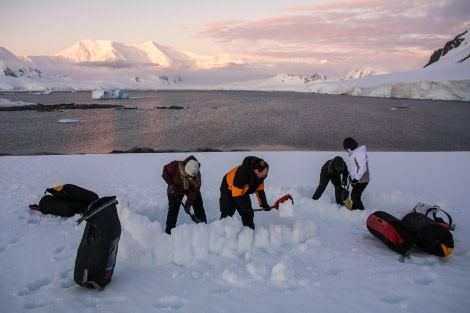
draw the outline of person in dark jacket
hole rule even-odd
[[[164,166],[162,177],[168,185],[167,190],[169,208],[166,223],[166,233],[171,234],[171,230],[176,226],[179,209],[183,198],[186,194],[186,200],[184,204],[184,209],[186,213],[190,214],[190,207],[192,206],[194,210],[194,214],[198,221],[207,222],[200,189],[202,183],[201,179],[200,164],[196,158],[192,155],[181,161],[172,161]]]
[[[254,212],[252,206],[250,195],[254,193],[257,197],[259,205],[267,211],[271,209],[266,199],[264,188],[264,181],[268,174],[269,170],[269,165],[263,159],[253,156],[248,156],[243,160],[242,164],[237,166],[227,173],[223,178],[220,189],[220,203],[221,219],[232,215],[237,211],[241,217],[243,225],[255,230],[254,220]]]
[[[317,188],[312,197],[313,200],[318,200],[321,196],[325,190],[327,186],[330,181],[334,185],[335,191],[335,195],[336,203],[340,205],[344,205],[343,194],[343,189],[342,185],[345,186],[347,185],[348,177],[348,168],[342,157],[336,156],[336,157],[327,161],[321,168],[319,184]]]

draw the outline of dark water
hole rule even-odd
[[[0,92],[0,98],[47,104],[71,103],[90,104],[94,103],[119,104],[132,109],[126,110],[120,109],[66,110],[59,112],[40,112],[30,111],[0,112],[0,154],[16,154],[57,153],[65,154],[86,153],[108,153],[114,150],[128,150],[135,147],[144,147],[156,150],[169,150],[188,151],[204,148],[216,149],[226,151],[238,149],[251,150],[341,151],[344,137],[351,136],[372,151],[470,151],[470,102],[394,99],[324,95],[288,92],[212,91],[128,91],[131,99],[91,100],[91,92],[57,92],[47,95],[33,95],[26,92]],[[155,108],[181,105],[184,109],[175,110]],[[61,119],[80,120],[75,123],[61,123]]]

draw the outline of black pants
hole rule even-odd
[[[228,216],[233,216],[237,210],[242,220],[243,225],[249,227],[254,230],[255,228],[254,221],[254,212],[251,205],[251,200],[248,194],[244,196],[239,197],[235,200],[232,196],[224,192],[222,192],[219,200],[221,215],[220,219],[224,218]]]
[[[179,209],[181,205],[182,198],[183,200],[184,195],[180,195],[168,194],[168,204],[169,208],[166,223],[166,231],[169,235],[171,233],[171,229],[175,227],[177,222],[177,218],[179,213]],[[200,191],[191,207],[193,207],[195,216],[200,220],[206,222],[206,215],[204,210],[202,197]]]
[[[359,183],[354,187],[352,188],[351,195],[352,206],[352,210],[364,210],[364,206],[361,200],[361,196],[368,184],[369,183]]]
[[[331,175],[327,173],[321,171],[319,184],[318,186],[312,197],[312,199],[316,200],[319,199],[325,190],[331,179],[331,183],[335,186],[335,199],[337,204],[343,205],[344,203],[342,200],[342,198],[341,177],[338,175]]]

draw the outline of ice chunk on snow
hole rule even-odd
[[[291,201],[285,201],[279,204],[279,213],[280,217],[292,217],[293,215],[293,202]]]

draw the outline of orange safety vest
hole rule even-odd
[[[231,191],[232,197],[237,197],[245,195],[247,193],[251,186],[247,183],[241,188],[238,187],[234,185],[234,181],[235,175],[240,165],[234,168],[226,174],[226,180],[228,187],[229,190]],[[257,191],[264,190],[264,183],[262,183],[256,188],[255,193],[256,195],[261,206],[261,201]]]

